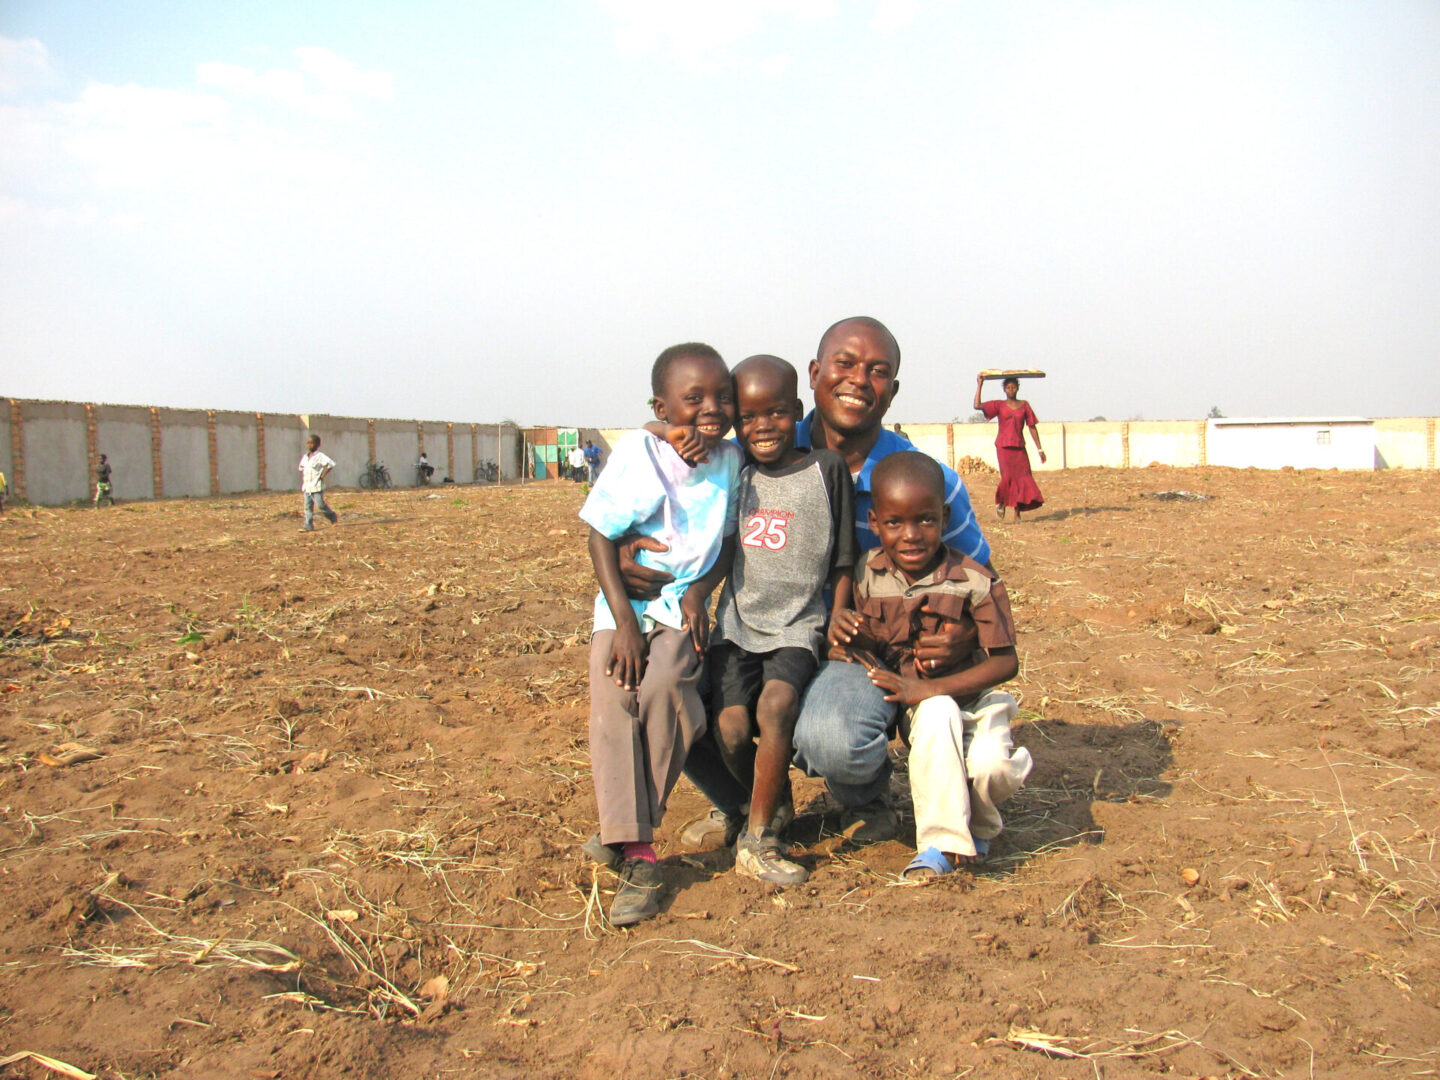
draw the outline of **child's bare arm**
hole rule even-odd
[[[930,697],[945,696],[967,699],[1010,680],[1018,673],[1018,658],[1014,645],[987,650],[987,658],[973,667],[934,679],[923,679],[912,673],[896,673],[880,667],[868,667],[867,672],[873,684],[887,692],[885,700],[908,706],[913,706]]]
[[[628,690],[638,689],[645,663],[646,644],[620,574],[617,548],[612,540],[592,528],[589,536],[588,547],[597,580],[617,625],[604,673],[615,678],[616,685]]]
[[[729,574],[733,565],[737,537],[733,534],[725,538],[715,563],[709,571],[690,585],[681,601],[681,611],[685,618],[685,628],[690,631],[696,652],[703,654],[708,644],[709,624],[708,608],[710,597],[715,589]]]
[[[687,464],[694,466],[708,461],[708,455],[703,438],[699,433],[697,425],[679,426],[658,419],[647,422],[643,427],[646,432],[666,441]]]

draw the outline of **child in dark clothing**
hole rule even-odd
[[[111,467],[108,463],[107,455],[100,453],[96,470],[96,490],[94,498],[94,505],[97,509],[103,500],[113,507],[114,503],[111,481]]]

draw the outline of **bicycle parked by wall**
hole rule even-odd
[[[483,460],[476,465],[474,471],[474,481],[478,483],[493,483],[499,480],[499,470],[495,462],[488,460]]]
[[[387,467],[381,462],[370,462],[359,478],[359,488],[370,490],[380,488],[390,488],[392,483]]]

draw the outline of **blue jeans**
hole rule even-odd
[[[824,661],[803,696],[794,736],[794,765],[809,775],[823,777],[833,797],[844,807],[858,807],[887,793],[892,769],[888,754],[889,735],[899,707],[884,700],[884,693],[870,682],[863,666],[842,661]],[[684,768],[685,775],[716,807],[727,814],[737,815],[751,794],[732,776],[719,754],[712,730],[693,744]]]
[[[887,794],[892,769],[887,746],[899,706],[884,700],[884,691],[872,685],[863,665],[826,659],[805,692],[794,734],[794,764],[808,775],[823,777],[833,798],[844,807],[857,807]]]
[[[317,507],[332,524],[338,522],[338,515],[325,503],[323,491],[304,493],[304,529],[313,529],[313,520],[314,512]]]

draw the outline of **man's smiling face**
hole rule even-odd
[[[858,436],[878,428],[899,387],[898,362],[888,334],[879,328],[857,320],[838,324],[823,340],[820,358],[810,363],[810,384],[815,396],[815,403],[828,429],[842,436]]]

